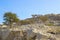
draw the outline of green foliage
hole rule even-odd
[[[18,19],[16,14],[10,12],[6,12],[3,17],[4,17],[4,22],[5,20],[4,24],[12,25],[14,23],[18,22],[20,20]]]
[[[44,16],[40,16],[39,18],[44,22],[48,20],[48,17]]]
[[[52,23],[50,23],[45,25],[49,26],[54,26],[54,24]]]
[[[34,23],[34,20],[20,20],[21,25],[31,24]]]
[[[32,15],[32,18],[36,20],[42,20],[40,21],[44,22],[48,20],[48,17],[44,15]]]
[[[20,22],[22,26],[23,25],[27,24],[29,23],[25,20],[21,20]]]

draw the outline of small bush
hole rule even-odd
[[[54,26],[54,24],[50,23],[45,25],[49,26]]]

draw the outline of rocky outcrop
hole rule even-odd
[[[3,37],[2,38],[4,38],[4,40],[59,40],[60,39],[60,36],[59,36],[60,34],[59,35],[55,33],[56,27],[53,27],[53,26],[50,27],[50,26],[46,26],[42,24],[29,24],[29,25],[22,25],[22,26],[16,28],[10,28],[10,29],[7,29],[2,32]],[[53,30],[52,29],[53,29]],[[51,31],[52,30],[52,31]],[[7,35],[7,36],[6,36]]]

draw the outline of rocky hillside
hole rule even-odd
[[[60,14],[48,14],[44,15],[32,15],[32,17],[30,18],[24,19],[26,20],[21,20],[18,22],[16,23],[18,24],[12,24],[12,27],[6,26],[8,27],[4,27],[3,25],[2,29],[0,26],[0,39],[3,40],[60,40]]]
[[[3,34],[1,34],[2,36],[2,40],[60,40],[60,27],[52,26],[47,26],[43,24],[36,24],[38,23],[34,24],[23,25],[19,27],[9,28],[2,28],[1,32],[2,31],[1,33]],[[7,32],[7,30],[8,30],[8,31]]]

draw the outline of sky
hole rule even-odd
[[[0,22],[1,24],[4,20],[3,21],[3,16],[5,12],[9,12],[16,13],[19,19],[23,19],[30,18],[32,14],[45,14],[56,13],[60,13],[60,0],[0,0]]]

